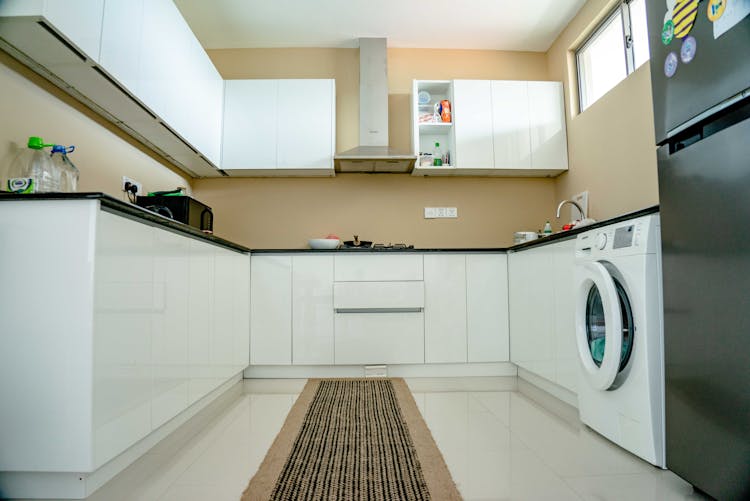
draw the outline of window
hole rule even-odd
[[[614,10],[598,27],[576,52],[580,105],[581,112],[587,108],[642,64],[649,60],[648,37],[646,22],[646,0],[623,0]]]

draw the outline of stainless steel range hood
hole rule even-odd
[[[411,173],[417,157],[411,153],[399,152],[389,147],[388,130],[388,92],[386,38],[360,38],[359,42],[360,48],[360,106],[359,110],[360,122],[360,146],[334,155],[335,172]]]

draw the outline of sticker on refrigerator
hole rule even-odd
[[[677,1],[672,12],[672,20],[674,24],[674,36],[681,39],[688,35],[692,29],[698,12],[698,0],[677,0]]]
[[[674,25],[672,20],[669,19],[665,21],[662,31],[661,36],[662,43],[665,45],[669,45],[674,37]]]
[[[713,23],[713,33],[715,39],[719,37],[734,27],[747,16],[750,14],[750,0],[725,0],[725,7],[722,14]]]
[[[692,36],[687,36],[683,41],[680,51],[680,58],[683,63],[690,63],[694,58],[696,53],[697,47],[697,40]]]
[[[678,64],[678,60],[677,56],[674,52],[670,52],[666,57],[664,65],[664,73],[668,79],[669,78],[673,77],[676,72]]]
[[[707,10],[707,16],[710,21],[713,22],[717,21],[723,14],[726,8],[727,2],[729,0],[709,0]]]

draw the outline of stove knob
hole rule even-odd
[[[606,246],[607,242],[607,237],[606,233],[599,233],[597,236],[596,246],[599,250],[603,250]]]

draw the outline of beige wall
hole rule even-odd
[[[154,154],[48,82],[0,51],[0,108],[2,115],[0,122],[0,169],[5,169],[15,157],[19,148],[25,148],[28,136],[40,136],[47,142],[54,142],[76,146],[76,151],[70,155],[80,172],[79,191],[100,191],[124,199],[121,189],[123,174],[142,183],[145,190],[169,189],[179,186],[191,187],[190,181],[156,160]]]
[[[194,181],[195,196],[214,208],[216,233],[254,248],[305,248],[307,239],[333,233],[347,240],[356,232],[361,238],[384,242],[406,242],[422,247],[473,247],[510,245],[514,230],[538,230],[554,213],[554,181],[548,179],[461,178],[413,178],[407,175],[348,174],[326,179],[219,179]],[[391,146],[411,151],[410,96],[413,79],[547,79],[547,61],[544,54],[493,51],[388,49],[389,94],[389,132]],[[337,152],[349,149],[358,144],[359,49],[224,49],[207,51],[221,74],[228,79],[255,78],[335,78],[337,93]],[[424,206],[456,206],[460,216],[455,220],[424,220]]]
[[[215,210],[215,233],[252,248],[306,248],[308,238],[323,237],[330,233],[349,241],[354,233],[361,238],[378,242],[406,243],[422,247],[497,247],[511,244],[514,230],[539,230],[550,216],[554,203],[554,181],[547,179],[507,179],[501,180],[478,178],[421,178],[400,174],[345,174],[330,178],[307,179],[297,178],[266,179],[258,178],[234,179],[225,178],[197,180],[194,185],[197,196]],[[425,220],[422,213],[425,206],[458,206],[459,219]]]
[[[569,171],[555,179],[555,199],[562,200],[584,190],[589,190],[589,212],[592,217],[601,220],[658,203],[658,192],[650,75],[649,65],[645,64],[582,113],[578,113],[578,104],[575,60],[572,52],[614,4],[611,0],[589,0],[554,43],[547,54],[550,80],[563,80],[566,98]]]

